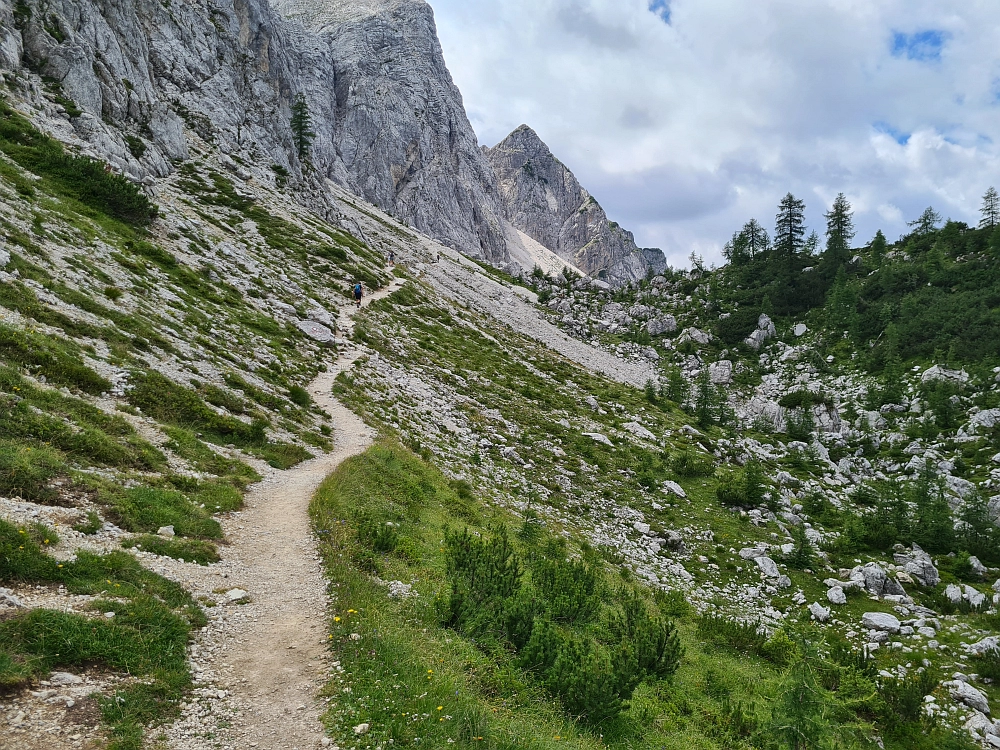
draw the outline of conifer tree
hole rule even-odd
[[[826,238],[826,248],[823,258],[827,276],[831,278],[836,274],[838,269],[845,265],[850,259],[851,242],[855,235],[852,207],[844,194],[840,193],[836,198],[830,211],[824,215],[827,221]]]
[[[880,267],[885,258],[887,247],[887,241],[882,231],[878,230],[875,236],[869,246],[873,263],[876,267]]]
[[[983,203],[981,209],[981,220],[979,224],[980,228],[985,228],[992,229],[1000,225],[1000,195],[995,188],[991,185],[983,196]]]
[[[291,118],[290,123],[297,154],[299,159],[305,159],[308,155],[309,149],[316,134],[311,129],[312,121],[304,94],[298,93],[291,108]]]
[[[919,218],[911,222],[908,222],[908,226],[914,229],[914,233],[918,235],[924,235],[929,234],[937,229],[937,225],[941,222],[942,218],[932,207],[928,207],[922,213]]]
[[[794,257],[803,248],[805,232],[804,214],[805,206],[804,202],[796,198],[789,192],[780,202],[776,222],[773,247],[775,254],[780,260],[789,265]]]

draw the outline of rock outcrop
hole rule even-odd
[[[501,265],[509,262],[501,204],[493,171],[480,150],[460,97],[445,65],[430,7],[421,0],[381,0],[377,2],[276,2],[274,9],[264,0],[222,0],[208,4],[134,0],[111,4],[88,0],[25,0],[16,18],[9,3],[0,3],[0,71],[16,71],[24,63],[56,82],[73,107],[62,112],[70,127],[65,140],[78,139],[84,152],[106,160],[137,182],[168,175],[176,162],[190,158],[191,132],[233,157],[233,170],[243,178],[274,182],[274,169],[290,171],[303,201],[329,215],[333,212],[322,179],[328,178],[429,235],[468,254]],[[298,95],[305,97],[315,135],[306,161],[297,158],[290,122],[292,103]],[[278,12],[283,9],[301,19],[288,21]]]
[[[485,150],[486,156],[495,171],[507,212],[513,226],[589,275],[616,285],[645,278],[650,269],[657,274],[665,270],[666,262],[661,250],[638,248],[632,234],[610,220],[596,200],[583,188],[570,170],[554,156],[548,147],[530,127],[522,125],[494,147]]]

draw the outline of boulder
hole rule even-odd
[[[667,547],[677,554],[687,554],[687,551],[683,536],[675,530],[667,530],[664,535],[665,546]]]
[[[827,593],[827,598],[832,604],[839,605],[843,605],[847,603],[847,598],[844,589],[840,586],[834,586],[829,589]]]
[[[710,343],[712,339],[711,334],[695,327],[689,327],[683,330],[677,341],[678,345],[691,341],[700,345],[706,345]]]
[[[970,420],[967,432],[971,433],[976,431],[980,427],[987,429],[991,429],[1000,424],[1000,408],[994,408],[981,411],[973,416]]]
[[[740,550],[738,554],[743,560],[754,560],[760,557],[767,556],[767,549],[760,547],[748,547]]]
[[[1000,593],[1000,578],[998,578],[994,583],[992,588],[994,592]]]
[[[775,561],[769,557],[767,555],[755,558],[755,562],[762,573],[769,578],[779,578],[781,574]]]
[[[1000,636],[989,636],[976,643],[966,646],[965,649],[971,654],[979,656],[991,651],[1000,650]]]
[[[10,261],[10,253],[4,248],[0,246],[0,269],[5,268]]]
[[[969,562],[972,574],[981,579],[987,575],[987,569],[976,556],[969,556]]]
[[[682,487],[676,482],[672,480],[665,480],[662,484],[663,490],[673,494],[682,499],[686,499],[686,493]]]
[[[248,599],[249,595],[247,591],[237,588],[227,591],[225,595],[228,602],[235,603]]]
[[[968,683],[961,680],[954,680],[942,683],[942,686],[946,688],[955,702],[961,703],[969,707],[986,715],[990,715],[990,707],[987,697],[980,691]]]
[[[802,323],[797,323],[793,328],[793,336],[800,337],[805,334],[808,330],[807,326]]]
[[[974,588],[965,584],[963,592],[963,597],[972,607],[979,608],[985,605],[986,601],[986,596]]]
[[[948,584],[945,590],[945,596],[952,604],[959,604],[963,599],[963,593],[961,587],[955,584]]]
[[[68,672],[52,672],[48,679],[51,685],[59,687],[77,685],[83,684],[84,681],[82,677]]]
[[[733,363],[729,360],[721,360],[709,365],[709,374],[711,382],[716,385],[727,385],[732,382],[733,370]]]
[[[588,437],[596,442],[612,447],[614,445],[610,439],[602,433],[582,433],[584,437]]]
[[[873,630],[891,633],[898,633],[902,625],[896,616],[887,613],[879,612],[869,612],[862,615],[862,626],[868,630]]]
[[[677,329],[677,323],[675,317],[670,315],[665,316],[650,320],[646,323],[647,332],[652,336],[656,336],[675,332]]]
[[[940,581],[940,575],[929,555],[920,548],[917,544],[913,544],[910,552],[898,552],[894,554],[894,561],[896,565],[903,566],[905,571],[921,586],[934,588]]]
[[[157,531],[157,535],[166,538],[173,538],[175,535],[175,531],[173,525],[160,527]]]
[[[819,622],[823,623],[829,620],[831,615],[831,608],[823,606],[816,601],[809,606],[809,610],[813,618]]]
[[[926,383],[937,380],[950,381],[960,383],[964,383],[968,381],[969,377],[968,373],[963,370],[954,370],[943,368],[939,365],[935,365],[922,373],[921,378],[921,382]]]
[[[633,421],[624,424],[622,428],[636,437],[646,440],[656,442],[656,436],[641,424]]]
[[[984,714],[977,711],[963,724],[963,729],[974,735],[980,739],[984,738],[987,734],[995,734],[993,721]]]
[[[297,328],[310,338],[325,345],[334,345],[335,335],[330,328],[323,324],[313,320],[297,320],[295,324]]]

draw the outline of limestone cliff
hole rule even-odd
[[[644,278],[649,268],[658,273],[665,268],[665,259],[660,249],[638,249],[631,233],[610,220],[596,200],[583,188],[570,170],[556,158],[531,128],[522,125],[496,146],[484,151],[496,174],[511,223],[519,230],[593,277],[620,283]]]
[[[157,0],[17,0],[0,0],[0,71],[22,86],[32,86],[31,79],[18,77],[23,64],[49,80],[49,101],[68,123],[60,137],[109,162],[134,179],[151,184],[190,156],[193,133],[234,157],[234,169],[260,181],[275,181],[275,167],[290,172],[301,198],[318,209],[325,200],[322,178],[329,178],[430,235],[469,254],[501,265],[508,261],[501,205],[491,170],[478,147],[459,94],[445,66],[429,5],[418,0],[328,4],[336,13],[306,27],[285,18],[264,0],[198,0],[168,3]],[[315,133],[307,164],[297,161],[289,122],[291,104],[298,93],[306,97]]]

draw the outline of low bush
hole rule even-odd
[[[729,472],[721,478],[716,488],[716,497],[722,505],[730,507],[741,507],[748,508],[757,507],[765,503],[767,496],[767,486],[761,464],[755,460],[749,460],[742,470]]]
[[[671,461],[671,468],[678,475],[682,477],[690,477],[711,476],[714,472],[714,463],[708,458],[699,458],[696,454],[689,450],[683,449],[673,455]]]
[[[289,390],[289,399],[295,404],[303,408],[308,408],[312,403],[312,399],[308,391],[304,388],[297,385],[292,385]]]
[[[56,191],[111,217],[135,226],[146,226],[157,217],[157,208],[148,200],[139,187],[124,177],[113,173],[108,164],[89,158],[67,154],[60,143],[37,130],[26,118],[14,111],[4,99],[0,98],[0,150],[19,165],[47,180]]]

